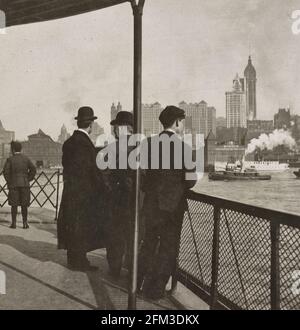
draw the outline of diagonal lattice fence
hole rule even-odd
[[[196,193],[190,191],[188,202],[188,210],[185,214],[182,230],[177,272],[174,281],[179,280],[207,302],[211,308],[246,309],[300,309],[300,216],[261,208]]]
[[[60,196],[60,188],[61,184],[60,179],[62,175],[60,171],[59,170],[52,172],[48,172],[42,171],[36,174],[35,178],[30,184],[30,191],[31,195],[30,206],[52,208],[54,208],[56,212],[56,220],[58,211]],[[8,205],[8,189],[7,184],[4,179],[2,172],[0,174],[0,207]]]

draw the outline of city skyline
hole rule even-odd
[[[285,3],[275,0],[270,4],[270,0],[241,2],[236,0],[214,1],[202,1],[200,6],[198,1],[192,0],[187,3],[177,0],[153,0],[146,3],[144,17],[143,72],[143,103],[177,104],[183,100],[192,103],[204,100],[216,108],[217,116],[225,116],[224,92],[228,89],[228,81],[225,77],[232,77],[245,67],[249,54],[258,73],[257,98],[257,111],[259,119],[271,119],[279,108],[290,106],[293,113],[300,113],[300,96],[297,92],[300,80],[296,73],[297,55],[300,50],[299,36],[293,35],[291,30],[292,22],[291,14],[297,7],[296,0]],[[7,128],[15,131],[17,139],[23,139],[40,127],[54,137],[59,135],[60,123],[64,122],[70,132],[75,128],[74,117],[79,106],[87,104],[93,107],[106,131],[109,132],[110,107],[113,100],[121,100],[124,109],[132,110],[132,27],[133,29],[131,7],[125,4],[116,7],[79,16],[40,24],[38,30],[35,24],[19,27],[8,28],[6,35],[0,35],[1,48],[7,50],[0,53],[1,78],[0,82],[1,98],[1,119]]]

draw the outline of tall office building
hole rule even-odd
[[[216,132],[216,110],[213,106],[208,106],[206,102],[202,100],[201,102],[197,103],[187,103],[183,101],[179,104],[179,108],[183,109],[186,113],[185,128],[185,133],[199,134],[203,134],[205,139],[211,131],[215,136]]]
[[[247,127],[246,106],[246,99],[245,94],[241,80],[237,74],[233,82],[233,87],[232,91],[225,93],[226,97],[226,114],[227,128],[236,127]]]
[[[67,131],[66,127],[63,123],[63,126],[62,126],[60,134],[57,141],[58,142],[62,144],[70,137],[70,135]]]
[[[114,103],[112,103],[111,110],[111,120],[114,120],[116,117],[118,110],[117,112],[117,108]]]
[[[163,128],[159,120],[159,116],[162,110],[163,110],[161,104],[158,102],[151,104],[143,104],[142,107],[142,132],[148,137],[152,135],[153,134],[157,134],[162,131]]]
[[[286,108],[280,108],[276,114],[274,116],[274,128],[277,129],[287,129],[291,127],[291,122],[292,120],[290,110],[289,108],[285,109]]]
[[[256,75],[256,71],[253,65],[252,64],[251,56],[250,57],[249,55],[248,64],[244,71],[245,82],[244,83],[245,87],[246,101],[246,115],[248,120],[252,120],[256,119],[257,114],[256,109],[256,81],[257,83]]]

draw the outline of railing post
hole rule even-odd
[[[134,19],[134,77],[133,100],[134,105],[133,109],[134,117],[134,134],[141,134],[142,126],[141,110],[142,108],[142,19],[145,0],[139,0],[138,4],[136,0],[131,0]],[[136,308],[137,275],[138,269],[138,237],[139,233],[140,209],[140,170],[138,166],[136,173],[135,192],[135,211],[134,224],[132,230],[133,230],[132,255],[132,262],[130,266],[130,277],[128,295],[128,310],[135,310]]]
[[[174,269],[172,274],[171,283],[171,288],[170,290],[171,294],[175,293],[177,289],[177,287],[178,282],[177,275],[179,261],[177,256]]]
[[[280,310],[280,267],[279,263],[280,263],[279,257],[280,223],[272,222],[272,220],[270,225],[271,241],[271,295],[271,309],[274,310]]]
[[[217,298],[218,294],[218,280],[219,258],[219,247],[220,225],[220,207],[218,206],[214,206],[214,222],[213,237],[212,258],[212,269],[211,290],[210,309],[215,309],[216,307]]]
[[[57,175],[57,189],[56,193],[57,191],[56,198],[56,208],[55,221],[57,221],[58,217],[58,212],[59,196],[60,180],[60,170],[58,170]]]

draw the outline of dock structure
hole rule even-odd
[[[127,309],[128,290],[128,281],[127,272],[124,268],[119,281],[113,280],[108,274],[105,248],[89,253],[89,259],[100,268],[98,272],[83,272],[68,270],[67,265],[66,252],[57,249],[55,211],[42,208],[31,208],[29,216],[30,230],[22,230],[21,219],[17,224],[17,230],[9,229],[10,221],[10,211],[8,207],[0,208],[0,271],[6,277],[5,294],[1,294],[0,309],[5,310],[11,309],[16,310],[26,309],[37,310],[122,310]],[[208,309],[208,306],[195,295],[192,299],[190,293],[182,289],[172,298],[167,297],[158,301],[150,301],[141,296],[137,295],[137,309],[144,310]]]

